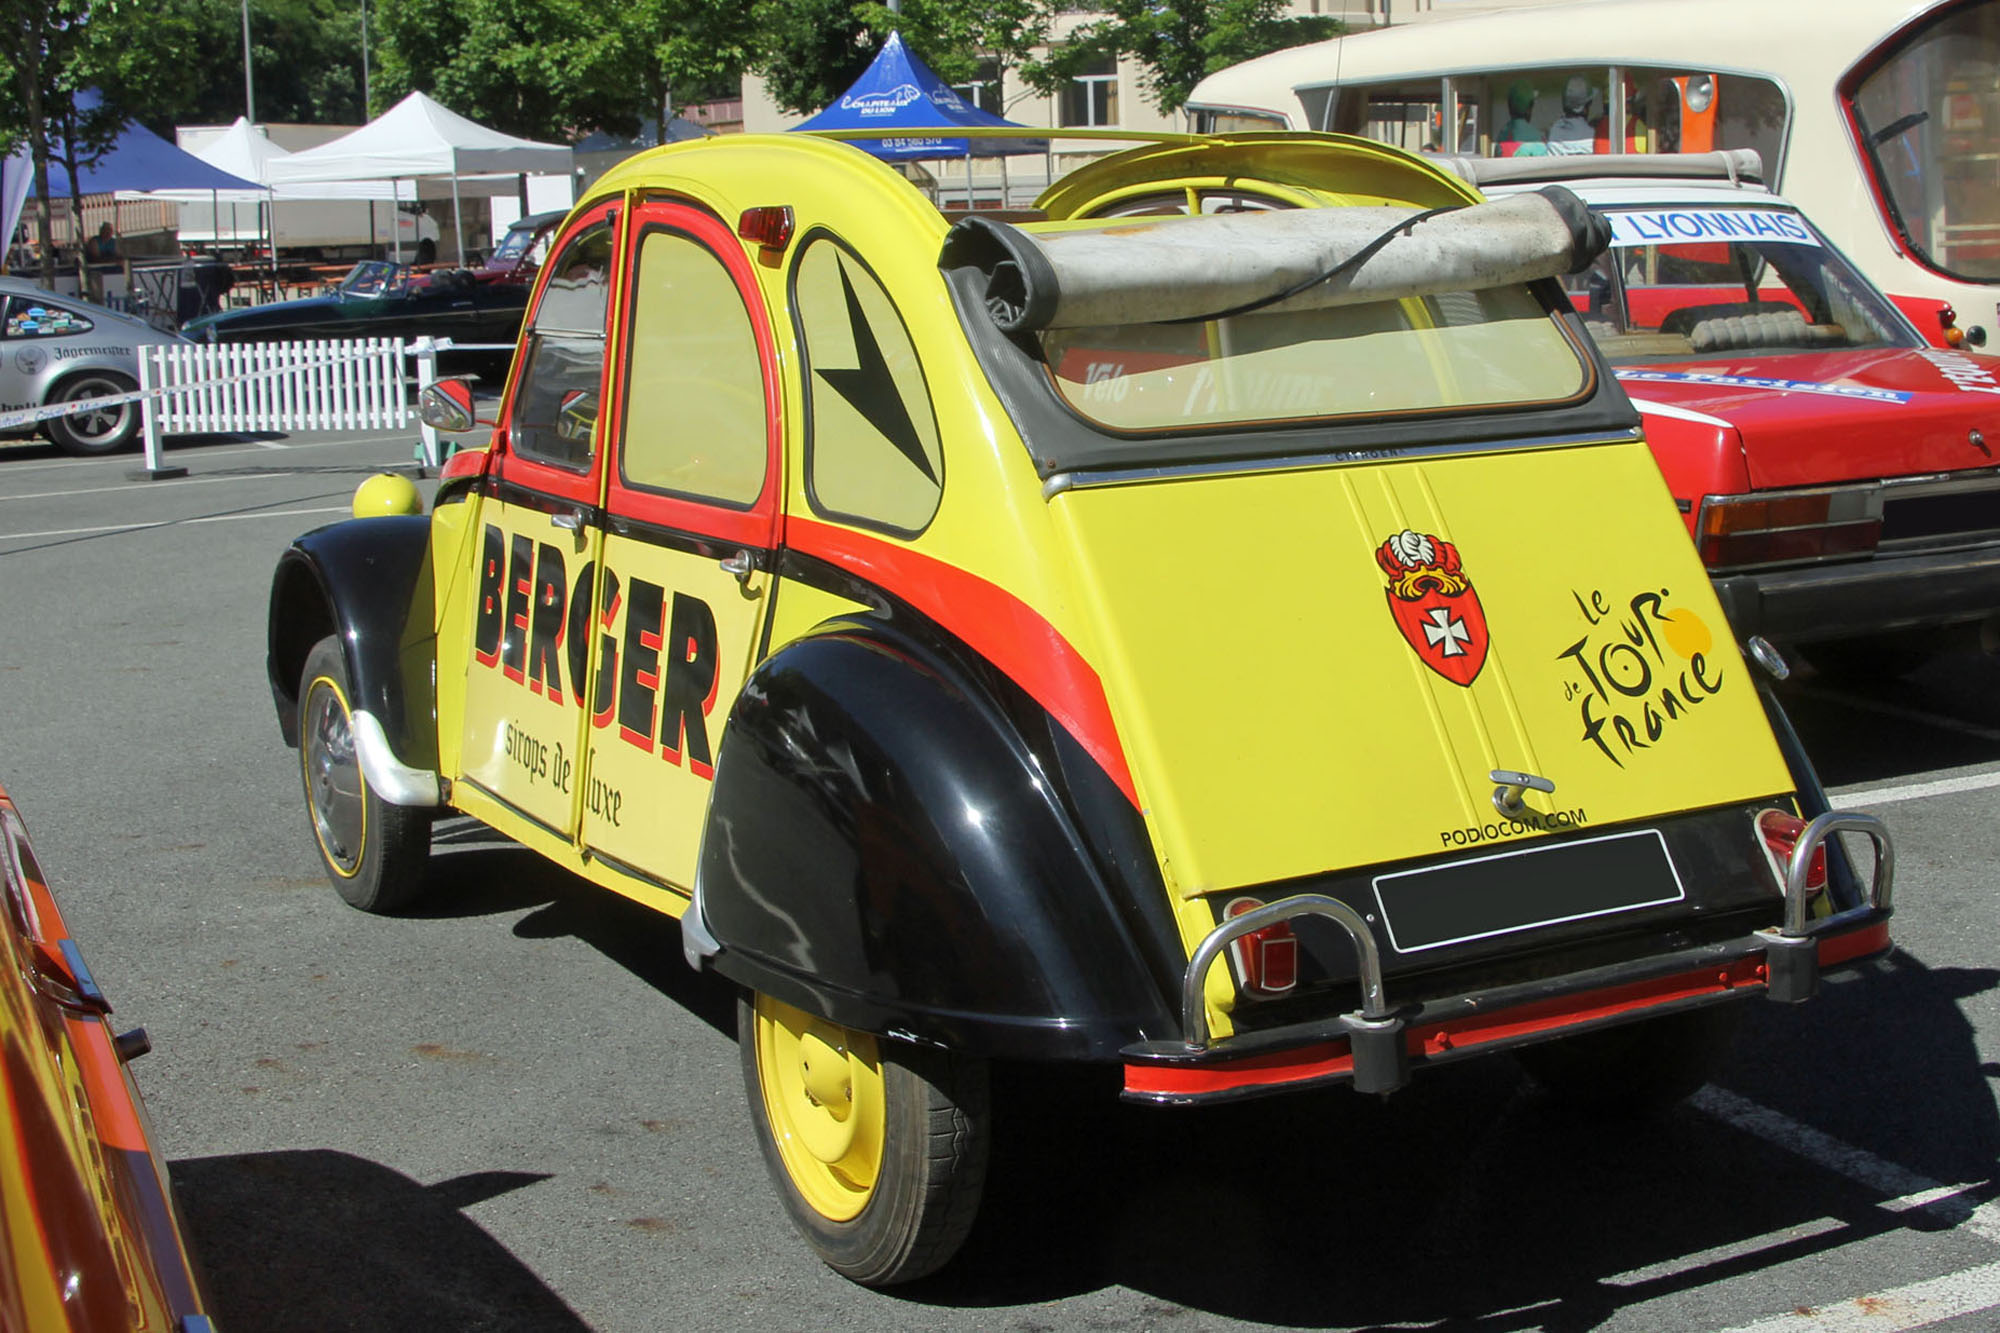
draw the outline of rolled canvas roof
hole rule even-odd
[[[976,215],[960,221],[948,235],[941,263],[947,268],[968,262],[986,272],[986,309],[1007,332],[1205,319],[1254,308],[1282,312],[1504,286],[1581,270],[1604,250],[1611,228],[1567,190],[1555,186],[1497,202],[1424,212],[1409,207],[1346,207],[1121,220],[1099,229],[1037,233]]]

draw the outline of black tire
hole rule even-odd
[[[127,447],[140,429],[141,406],[134,402],[53,419],[46,424],[50,438],[62,450],[73,455],[94,456],[115,453]],[[49,396],[48,403],[68,402],[131,392],[138,386],[131,379],[114,371],[90,370],[73,375],[59,383]]]
[[[970,1231],[983,1193],[991,1139],[989,1076],[985,1062],[851,1032],[760,995],[738,1001],[741,1062],[754,1126],[768,1169],[796,1226],[825,1263],[857,1283],[877,1287],[907,1282],[934,1272],[954,1256]],[[836,1160],[814,1126],[850,1136],[854,1143]],[[874,1153],[867,1150],[871,1122],[880,1132]],[[819,1085],[824,1102],[810,1096]]]
[[[1800,645],[1799,650],[1820,676],[1836,684],[1859,686],[1877,685],[1897,679],[1917,669],[1936,655],[1937,649],[1931,638],[1919,630],[1816,642]]]
[[[1653,1115],[1666,1111],[1708,1083],[1727,1055],[1743,1013],[1742,1004],[1725,1004],[1619,1026],[1519,1049],[1515,1057],[1528,1074],[1556,1100],[1594,1113],[1625,1117]]]
[[[369,787],[356,759],[348,677],[337,636],[321,639],[306,657],[298,695],[298,733],[306,811],[323,864],[340,897],[356,908],[373,913],[393,912],[414,903],[424,888],[430,846],[431,811],[387,804]]]

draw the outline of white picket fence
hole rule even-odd
[[[367,338],[363,339],[210,345],[193,343],[139,348],[139,373],[147,470],[161,473],[160,440],[164,434],[402,428],[416,421],[404,361],[415,357],[418,385],[435,380],[435,352],[449,341]],[[427,462],[436,463],[436,445],[431,430],[424,428]]]
[[[413,420],[403,363],[406,349],[402,339],[357,340],[206,345],[193,343],[141,348],[140,389],[161,391],[150,417],[162,432],[177,434],[230,431],[397,428]]]

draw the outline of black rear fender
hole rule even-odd
[[[697,923],[720,947],[712,966],[736,981],[859,1030],[903,1035],[981,1055],[1021,1058],[1109,1058],[1139,1035],[1177,1032],[1169,1002],[1186,962],[1141,819],[1105,773],[1016,687],[933,628],[858,618],[835,622],[779,651],[757,669],[733,709],[723,738],[698,876]]]

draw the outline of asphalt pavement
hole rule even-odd
[[[729,992],[684,967],[675,924],[573,880],[463,820],[439,827],[436,902],[411,918],[374,918],[344,907],[323,879],[264,677],[264,605],[274,558],[296,533],[340,517],[360,480],[411,460],[409,434],[183,442],[170,452],[185,479],[129,481],[134,459],[75,461],[36,446],[0,446],[0,777],[23,808],[70,924],[123,1023],[147,1027],[155,1049],[136,1066],[225,1330],[470,1330],[1235,1328],[1710,1331],[1981,1329],[2000,1327],[1999,1189],[2000,935],[1991,872],[2000,856],[2000,662],[1951,655],[1905,681],[1853,690],[1801,675],[1786,702],[1838,801],[1883,813],[1899,840],[1897,951],[1889,963],[1800,1007],[1754,1006],[1720,1080],[1663,1120],[1609,1125],[1564,1114],[1499,1060],[1445,1067],[1385,1101],[1337,1091],[1199,1112],[1121,1106],[1102,1082],[1004,1068],[991,1202],[958,1264],[892,1295],[857,1289],[820,1266],[793,1233],[765,1176],[744,1107]]]

